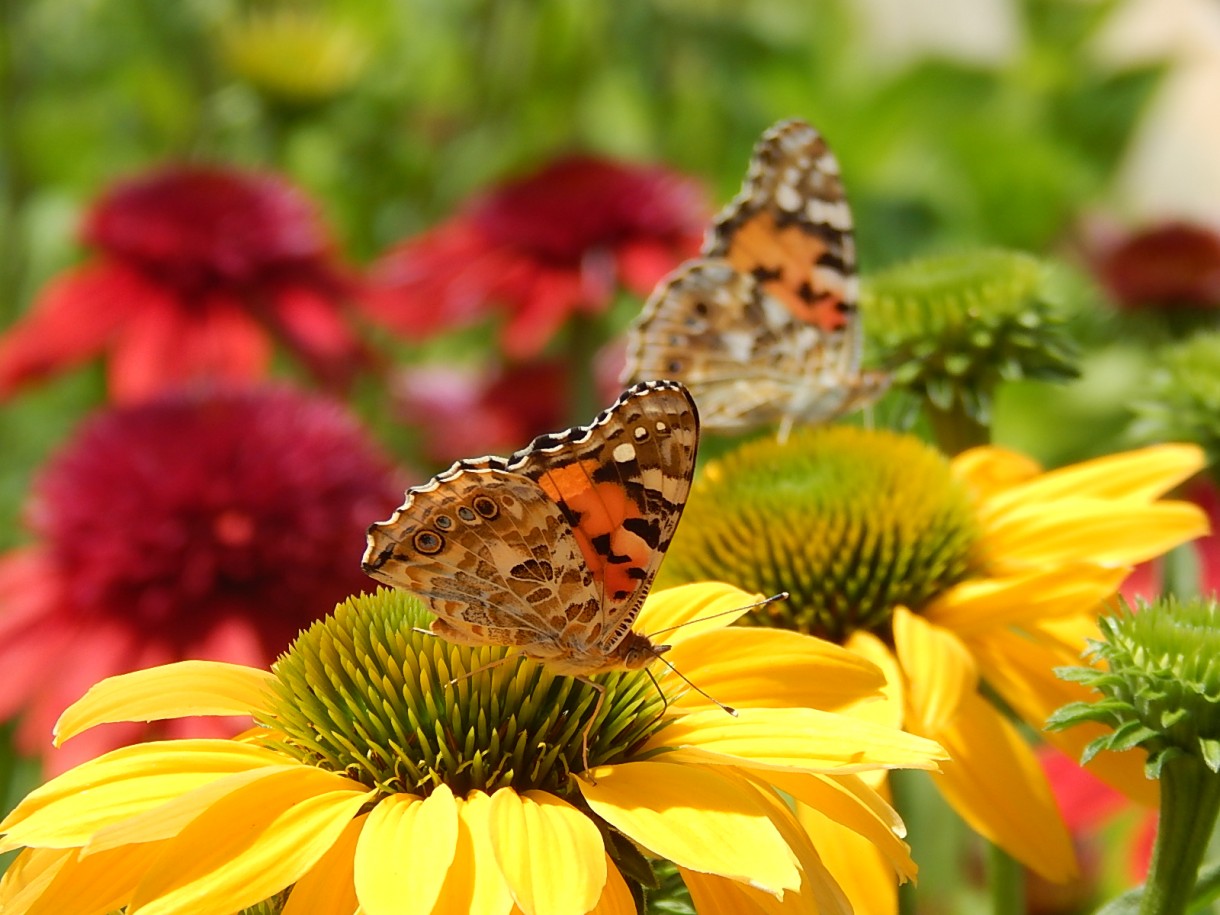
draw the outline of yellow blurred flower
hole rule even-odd
[[[123,748],[84,764],[32,792],[1,825],[0,851],[25,847],[0,883],[0,907],[5,913],[138,911],[144,915],[231,913],[275,897],[286,915],[324,913],[631,913],[652,872],[646,855],[674,862],[702,912],[845,912],[843,896],[782,796],[798,798],[874,844],[901,876],[914,873],[899,820],[860,775],[893,767],[933,768],[943,753],[930,741],[832,710],[877,695],[884,678],[872,664],[836,646],[792,633],[725,627],[750,597],[725,585],[700,584],[651,595],[639,619],[646,632],[699,620],[667,633],[671,659],[688,677],[737,709],[736,715],[687,699],[685,684],[670,672],[606,673],[591,683],[553,675],[540,665],[497,648],[457,647],[417,629],[429,618],[415,598],[389,590],[350,601],[305,632],[270,672],[214,662],[185,662],[105,680],[64,713],[56,730],[59,742],[101,722],[205,714],[252,714],[261,725],[235,740],[171,740]],[[585,736],[593,767],[580,771]]]
[[[1089,698],[1084,687],[1055,678],[1054,667],[1077,664],[1102,603],[1113,597],[1132,566],[1207,532],[1206,516],[1192,504],[1158,499],[1202,467],[1202,453],[1194,446],[1164,445],[1112,456],[1045,473],[1021,455],[996,447],[975,448],[949,460],[911,436],[845,427],[806,430],[786,443],[752,442],[708,467],[697,481],[659,580],[668,584],[711,577],[763,592],[787,588],[793,597],[753,621],[810,633],[838,642],[886,670],[888,703],[861,706],[861,715],[937,740],[952,758],[933,779],[948,802],[975,830],[1051,881],[1068,880],[1076,868],[1069,838],[1037,760],[1016,726],[987,697],[993,695],[1037,731],[1059,705]],[[895,889],[867,862],[876,855],[816,812],[801,817],[860,911],[883,912],[896,906]],[[1155,804],[1155,788],[1142,777],[1142,754],[1101,754],[1088,768],[1134,797]],[[1097,730],[1077,727],[1046,738],[1076,758]]]

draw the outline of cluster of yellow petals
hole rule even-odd
[[[937,740],[951,757],[933,777],[944,797],[972,828],[1050,880],[1065,881],[1076,872],[1072,844],[1036,756],[1016,726],[979,691],[983,683],[1039,733],[1051,712],[1069,702],[1095,699],[1085,687],[1056,678],[1054,668],[1080,664],[1087,638],[1097,636],[1096,619],[1134,566],[1207,532],[1207,518],[1196,505],[1160,498],[1203,467],[1203,454],[1191,445],[1162,445],[1097,459],[1045,473],[1025,457],[997,447],[978,447],[955,458],[952,470],[974,493],[981,528],[979,574],[945,591],[918,615],[900,607],[893,612],[893,648],[867,633],[856,633],[846,645],[887,672],[887,703],[863,706],[859,714]],[[865,847],[851,861],[827,860],[860,911],[896,911],[894,885],[878,879],[881,866],[874,851]],[[1154,805],[1157,785],[1143,777],[1143,752],[1101,753],[1087,768],[1134,798]],[[814,815],[805,820],[819,848],[853,848],[856,840],[836,825]],[[1043,735],[1075,759],[1100,729],[1093,725]]]
[[[506,789],[457,797],[443,784],[424,794],[381,795],[350,778],[301,763],[260,742],[255,730],[242,739],[165,741],[124,748],[77,767],[31,793],[1,825],[0,850],[25,848],[0,883],[0,908],[7,913],[106,913],[125,906],[131,915],[232,913],[292,886],[284,913],[397,913],[633,913],[636,905],[593,820],[570,802],[543,791]],[[595,769],[576,779],[581,798],[595,814],[649,853],[676,863],[700,912],[848,912],[847,902],[783,795],[797,799],[877,849],[889,864],[888,881],[914,875],[900,820],[864,778],[893,767],[933,768],[944,755],[934,742],[834,710],[878,695],[885,678],[872,664],[844,649],[803,636],[757,629],[725,628],[751,597],[724,585],[694,585],[655,594],[640,617],[645,633],[700,619],[665,636],[675,644],[669,656],[684,675],[739,711],[735,717],[689,694],[669,704],[670,720],[633,759]],[[267,711],[269,672],[210,662],[190,662],[105,680],[65,713],[56,732],[60,741],[104,721]],[[670,672],[661,678],[667,692],[675,686]]]

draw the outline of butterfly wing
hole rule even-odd
[[[742,192],[716,219],[705,241],[702,258],[687,263],[664,281],[647,303],[629,336],[625,381],[656,377],[677,378],[690,386],[708,428],[737,429],[779,419],[826,420],[868,401],[885,389],[884,377],[859,371],[861,335],[857,312],[857,282],[852,222],[835,159],[818,132],[803,122],[790,119],[768,130],[756,147]]]
[[[599,597],[600,615],[595,626],[602,650],[612,652],[630,630],[677,527],[693,477],[700,425],[693,399],[682,385],[668,381],[650,381],[633,386],[589,425],[556,435],[543,436],[505,461],[505,468],[535,480],[566,518],[577,541]],[[584,638],[584,622],[570,624],[564,640],[574,643]]]
[[[693,475],[699,423],[690,395],[677,383],[661,381],[636,385],[589,425],[542,437],[507,458],[490,457],[458,463],[423,486],[408,489],[406,501],[389,520],[370,526],[363,569],[378,581],[425,596],[438,617],[435,632],[460,643],[514,645],[535,658],[554,661],[561,672],[594,672],[614,666],[612,654],[629,632],[676,527]]]
[[[534,481],[484,460],[459,462],[424,485],[408,490],[405,502],[389,520],[370,526],[363,569],[382,583],[424,596],[439,619],[433,629],[453,641],[477,645],[545,646],[568,622],[569,614],[591,618],[601,609],[595,583],[566,519]]]

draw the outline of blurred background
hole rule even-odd
[[[1081,345],[1080,377],[1069,385],[1026,381],[999,391],[994,436],[1053,465],[1140,442],[1135,405],[1157,372],[1160,348],[1213,321],[1220,294],[1220,9],[1212,0],[644,0],[597,4],[576,0],[180,0],[0,0],[0,328],[18,328],[84,274],[132,255],[143,266],[188,244],[182,224],[148,228],[129,191],[185,168],[270,177],[294,189],[280,221],[233,215],[237,247],[190,255],[221,273],[263,244],[306,258],[342,317],[343,347],[300,310],[272,327],[271,376],[342,399],[407,482],[421,480],[457,457],[520,447],[531,435],[586,418],[613,396],[621,332],[657,278],[695,250],[702,226],[739,189],[753,143],[773,121],[792,116],[810,120],[836,150],[854,211],[863,279],[913,257],[994,247],[1030,252],[1055,266],[1066,319]],[[138,398],[135,370],[116,378],[113,327],[85,341],[78,314],[55,351],[53,322],[0,343],[0,549],[22,549],[58,522],[31,508],[32,481],[97,410]],[[544,279],[571,267],[578,288],[538,306]],[[228,192],[222,180],[213,198],[195,182],[185,222]],[[954,885],[934,860],[925,886]],[[496,297],[521,300],[515,312],[489,306]],[[531,294],[514,286],[528,268]],[[110,307],[98,293],[90,315]]]

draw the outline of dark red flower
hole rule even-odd
[[[164,397],[107,411],[89,421],[43,471],[34,488],[27,515],[36,542],[0,558],[0,668],[6,672],[0,719],[22,713],[19,743],[25,751],[48,751],[51,726],[64,707],[104,676],[187,658],[219,659],[262,667],[271,661],[305,625],[369,584],[359,568],[366,527],[400,503],[403,491],[388,464],[355,421],[338,403],[282,389],[256,389]],[[57,769],[142,733],[136,728],[122,728],[71,742],[50,761]]]
[[[1095,268],[1100,278],[1119,304],[1127,308],[1206,309],[1220,308],[1220,234],[1202,226],[1179,222],[1170,222],[1105,245],[1095,260]]]
[[[81,238],[97,257],[53,280],[35,301],[29,314],[0,338],[0,397],[10,396],[21,384],[106,352],[111,390],[116,400],[138,399],[183,382],[201,378],[243,381],[262,376],[268,366],[273,335],[301,357],[323,382],[339,387],[348,381],[362,358],[362,348],[341,313],[355,286],[335,257],[331,241],[312,202],[280,176],[216,167],[181,166],[159,170],[118,185],[102,196],[85,218]]]
[[[536,356],[571,314],[604,311],[619,285],[646,296],[663,276],[697,250],[708,209],[700,188],[691,180],[661,168],[627,165],[589,156],[573,156],[559,160],[471,201],[447,222],[391,251],[374,267],[367,304],[374,319],[412,340],[471,322],[498,308],[507,316],[501,343],[512,359]]]

